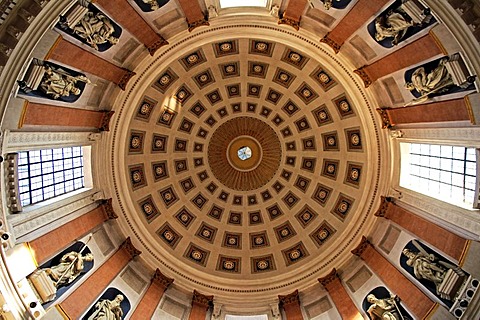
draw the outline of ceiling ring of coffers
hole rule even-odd
[[[366,222],[371,219],[374,201],[378,191],[373,185],[379,183],[380,169],[376,167],[380,158],[380,150],[377,146],[381,143],[371,106],[357,80],[345,66],[326,49],[309,40],[306,35],[301,35],[269,25],[232,25],[220,27],[214,27],[188,36],[172,45],[158,55],[153,62],[140,64],[136,71],[143,70],[130,88],[117,98],[116,117],[110,142],[114,147],[111,152],[112,174],[118,205],[124,218],[120,222],[128,234],[133,233],[142,250],[149,254],[142,257],[152,265],[168,269],[181,285],[183,281],[221,292],[249,293],[262,292],[270,292],[274,293],[280,289],[293,285],[297,288],[302,285],[313,283],[319,275],[346,260],[349,255],[349,248],[354,246],[361,235],[368,227]],[[337,78],[344,77],[354,88],[345,88],[353,105],[364,104],[369,108],[357,114],[357,121],[373,123],[373,127],[363,126],[363,144],[373,145],[364,161],[371,163],[363,168],[372,175],[373,179],[364,179],[363,187],[367,190],[357,202],[366,202],[359,210],[363,213],[355,215],[355,221],[349,221],[357,226],[342,235],[342,239],[338,239],[331,243],[329,247],[341,247],[334,254],[330,248],[327,260],[312,259],[301,265],[303,272],[293,268],[284,267],[281,273],[258,279],[269,279],[272,284],[259,289],[255,277],[250,278],[251,282],[245,281],[239,287],[237,279],[225,277],[221,274],[209,275],[191,265],[187,265],[178,258],[157,250],[158,244],[148,232],[143,224],[136,221],[137,217],[130,215],[139,208],[130,200],[132,190],[127,190],[119,185],[129,186],[130,183],[120,169],[128,167],[123,158],[127,147],[125,143],[128,139],[126,130],[120,130],[132,117],[135,108],[128,108],[128,106],[136,106],[140,103],[144,93],[140,91],[144,84],[150,84],[160,75],[153,70],[165,70],[170,63],[192,51],[186,47],[196,40],[210,44],[233,38],[224,36],[227,29],[239,34],[250,34],[248,38],[239,36],[238,39],[261,39],[269,42],[276,38],[283,38],[288,48],[293,48],[295,42],[303,45],[302,52],[320,61],[330,60],[329,68],[341,70],[341,74],[334,73]],[[206,243],[194,238],[187,242],[199,243],[204,248]],[[269,230],[270,242],[281,242],[276,240]],[[175,59],[172,55],[174,51],[182,52]],[[280,171],[273,179],[281,180]],[[265,228],[253,228],[261,233]],[[276,265],[284,263],[280,259],[276,261]],[[260,118],[260,111],[253,116]],[[326,136],[325,140],[327,145],[330,137]],[[302,229],[297,227],[297,231],[302,232]],[[294,132],[295,124],[291,123]],[[211,42],[204,39],[210,37]],[[310,125],[314,125],[314,121],[310,121]],[[277,131],[281,137],[283,132]],[[245,27],[250,31],[245,33]],[[321,104],[315,102],[315,107]],[[268,121],[273,121],[272,115]],[[282,161],[287,160],[282,155]],[[310,189],[316,188],[313,184]],[[345,79],[340,80],[345,84]],[[362,201],[369,198],[368,202]],[[309,214],[307,209],[304,213]],[[248,247],[249,243],[243,245]],[[341,101],[339,107],[341,111]],[[347,132],[343,133],[347,137]]]

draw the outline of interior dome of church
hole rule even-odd
[[[0,0],[1,165],[0,272],[0,319],[150,319],[181,320],[476,319],[480,316],[480,205],[480,100],[478,76],[480,69],[480,4],[475,0],[114,0]]]

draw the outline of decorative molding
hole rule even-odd
[[[354,249],[350,252],[353,254],[360,257],[361,259],[361,256],[369,246],[373,246],[372,245],[368,239],[364,236],[363,235],[360,244]]]
[[[279,300],[281,305],[286,306],[284,305],[295,304],[300,304],[298,289],[296,290],[290,294],[286,295],[278,295]]]
[[[174,279],[170,278],[166,276],[157,268],[151,280],[152,281],[166,289],[174,282]]]
[[[117,219],[118,217],[118,216],[114,211],[112,204],[112,198],[108,199],[102,200],[101,205],[106,217],[107,217],[108,220]]]
[[[278,22],[279,25],[284,24],[288,25],[292,27],[297,31],[300,29],[300,20],[297,20],[285,17],[284,14],[281,14],[281,16]]]
[[[373,82],[370,78],[366,71],[365,70],[366,66],[363,66],[359,68],[355,70],[354,69],[354,73],[358,74],[364,82],[365,88],[368,88]]]
[[[382,120],[382,129],[392,128],[395,124],[393,124],[388,114],[389,107],[381,107],[383,108],[378,108],[376,109],[380,115]]]
[[[207,307],[207,308],[211,306],[213,304],[213,300],[214,296],[212,295],[209,296],[205,295],[202,294],[195,290],[194,289],[192,300],[192,304],[196,304]]]
[[[103,111],[103,114],[100,122],[100,126],[97,128],[101,131],[109,131],[109,124],[112,117],[114,113],[114,111]]]
[[[327,285],[331,283],[337,279],[339,279],[339,277],[336,268],[333,268],[331,272],[325,276],[320,278],[318,278],[318,280],[322,286],[323,285],[328,291]]]
[[[202,26],[210,26],[210,25],[207,18],[206,18],[191,22],[193,23],[188,22],[188,31],[191,32],[196,28]]]
[[[390,205],[394,205],[394,202],[392,198],[390,197],[381,196],[381,201],[379,209],[375,212],[375,216],[379,217],[383,217],[387,219],[388,219],[387,214],[388,208],[389,210]]]
[[[159,39],[156,41],[148,45],[149,46],[145,45],[150,55],[153,56],[157,50],[161,47],[169,44],[170,43],[166,40],[160,35],[158,35]]]
[[[123,69],[125,72],[120,80],[117,85],[125,92],[127,84],[129,81],[136,73],[127,69]]]
[[[141,254],[142,252],[134,247],[133,243],[131,241],[130,237],[127,237],[125,241],[121,244],[120,248],[125,250],[130,254],[131,258],[132,259]]]
[[[322,43],[324,43],[328,45],[333,49],[336,54],[340,51],[342,44],[340,44],[336,43],[333,39],[329,38],[329,33],[328,33],[319,41]]]
[[[34,150],[34,149],[59,147],[91,144],[91,140],[89,138],[91,132],[13,132],[6,130],[4,134],[3,148],[2,152],[4,153],[28,150]]]

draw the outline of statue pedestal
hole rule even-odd
[[[405,1],[401,6],[402,9],[406,12],[409,17],[411,17],[413,22],[418,24],[422,23],[425,17],[424,12],[424,8],[419,6],[415,1]]]
[[[455,54],[449,58],[448,62],[446,62],[445,66],[449,74],[450,74],[455,85],[460,87],[467,86],[468,79],[470,76],[465,64],[461,58],[460,54]]]
[[[465,276],[459,274],[452,269],[449,269],[446,274],[444,279],[439,286],[437,291],[443,299],[454,301],[457,293],[461,287],[465,279]]]
[[[51,301],[56,298],[56,289],[51,278],[47,275],[45,271],[41,270],[37,270],[28,277],[28,279],[33,286],[38,297],[41,301],[43,303]]]
[[[24,81],[26,83],[26,87],[27,87],[33,90],[36,90],[39,86],[42,80],[44,75],[44,70],[45,72],[43,65],[32,64],[32,66],[29,73],[25,76]]]
[[[65,17],[66,21],[66,25],[71,29],[77,25],[83,18],[88,11],[88,7],[77,3],[77,4],[72,7],[67,13],[64,17]]]

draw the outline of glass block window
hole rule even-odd
[[[267,3],[267,0],[220,0],[220,6],[221,8],[242,7],[266,7]]]
[[[22,206],[33,204],[79,189],[84,187],[84,181],[83,152],[82,147],[69,147],[65,148],[51,149],[18,152],[18,175],[19,193]]]
[[[406,187],[420,193],[428,195],[439,199],[445,201],[457,204],[464,204],[471,207],[475,202],[477,183],[477,167],[476,162],[477,154],[477,150],[472,148],[453,146],[422,144],[410,143],[412,144],[401,144],[407,146],[402,146],[402,161],[401,186]]]

